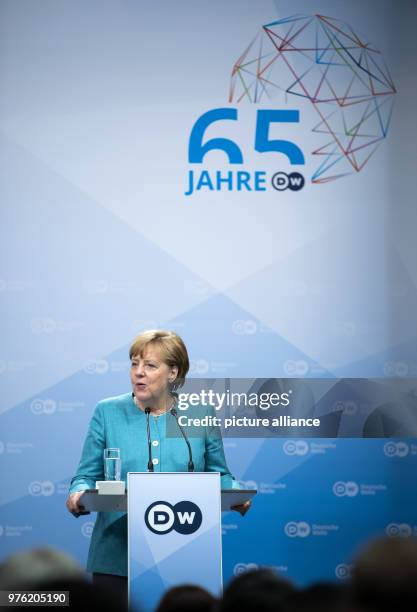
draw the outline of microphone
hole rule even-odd
[[[171,408],[170,412],[174,417],[187,445],[188,449],[189,456],[188,469],[189,473],[194,471],[194,466],[191,446],[188,439],[184,429],[183,428],[180,424],[178,419],[177,412],[175,408]]]
[[[145,412],[147,420],[147,427],[148,449],[148,471],[153,472],[154,470],[154,466],[152,460],[151,438],[150,433],[150,423],[149,416],[151,411],[151,407],[145,407]]]

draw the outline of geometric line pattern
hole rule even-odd
[[[391,119],[396,88],[381,53],[369,42],[364,41],[348,24],[340,20],[320,15],[293,15],[264,25],[233,66],[230,85],[229,102],[240,102],[244,100],[254,103],[273,98],[281,91],[287,96],[296,96],[309,100],[320,118],[311,132],[326,135],[324,144],[314,149],[311,154],[320,157],[320,161],[311,178],[312,183],[322,183],[361,171],[387,135]]]

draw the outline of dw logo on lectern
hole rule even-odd
[[[154,533],[160,535],[166,534],[173,530],[184,535],[188,535],[196,532],[202,524],[202,513],[199,507],[193,502],[184,500],[172,505],[165,501],[158,501],[151,504],[145,511],[145,522],[148,528]]]

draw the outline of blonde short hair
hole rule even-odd
[[[180,387],[184,384],[184,380],[189,369],[189,360],[186,347],[182,339],[174,332],[162,330],[148,330],[138,335],[135,339],[130,347],[129,356],[131,360],[138,356],[142,357],[147,346],[150,345],[157,347],[160,352],[161,358],[169,367],[178,367],[178,372],[177,377],[173,384],[173,389]]]

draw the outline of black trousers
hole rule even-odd
[[[119,601],[122,609],[127,609],[128,599],[128,582],[127,577],[109,574],[99,573],[92,573],[92,579],[93,585],[102,590],[105,591],[111,592],[115,598]]]

